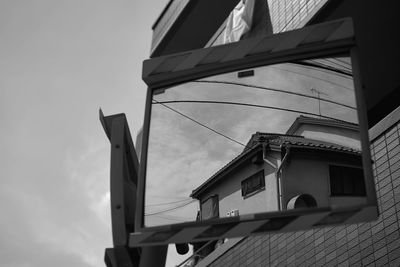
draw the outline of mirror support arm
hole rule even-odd
[[[107,267],[117,267],[124,266],[128,267],[161,266],[165,265],[167,250],[167,245],[160,246],[138,247],[129,247],[128,243],[129,235],[134,229],[136,190],[137,186],[139,163],[135,149],[132,140],[125,114],[118,114],[105,117],[101,109],[99,112],[100,121],[107,136],[111,143],[110,186],[111,217],[112,222],[113,248],[106,248],[104,259]]]

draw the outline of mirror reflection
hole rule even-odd
[[[146,227],[258,213],[315,207],[358,205],[366,203],[366,194],[362,166],[357,113],[350,57],[341,55],[333,57],[298,61],[259,67],[208,77],[167,88],[156,89],[153,94],[147,160],[145,202],[145,222]]]

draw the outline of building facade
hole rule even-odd
[[[400,42],[394,37],[400,30],[397,17],[398,1],[389,1],[381,5],[369,0],[263,0],[268,8],[268,15],[274,33],[293,29],[320,22],[351,16],[354,22],[355,31],[359,45],[361,71],[363,76],[367,107],[374,176],[379,204],[380,215],[377,221],[358,224],[326,227],[314,230],[277,234],[271,234],[233,239],[221,246],[199,262],[197,266],[400,266],[400,108],[398,102],[400,98],[400,77],[397,66],[400,61]],[[156,56],[193,49],[215,44],[216,37],[223,31],[224,21],[238,1],[221,0],[216,4],[206,0],[200,4],[195,1],[187,1],[186,6],[178,13],[175,8],[174,17],[161,16],[158,25],[169,20],[169,28],[162,30],[155,25],[154,31],[160,31],[158,39],[152,49],[152,56]],[[198,39],[190,38],[194,31]],[[203,21],[207,14],[207,24]],[[191,25],[185,24],[190,20]]]
[[[198,264],[198,266],[337,266],[400,266],[400,145],[399,141],[400,135],[400,108],[370,130],[371,142],[371,148],[374,162],[373,166],[380,213],[379,219],[374,222],[341,226],[327,227],[315,230],[278,234],[274,234],[243,238],[231,248],[220,255],[216,251],[208,256],[203,263]],[[389,121],[393,122],[385,125]]]
[[[273,31],[275,33],[287,31],[302,27],[310,20],[327,1],[328,0],[308,0],[294,1],[286,0],[282,1],[276,0],[267,0]]]
[[[294,1],[288,0],[268,0],[264,1],[256,1],[255,6],[254,20],[253,23],[258,24],[264,24],[264,27],[259,27],[263,33],[276,33],[283,32],[300,28],[307,24],[324,4],[328,1],[326,0],[298,0]],[[226,21],[224,22],[205,46],[211,46],[220,45],[223,43]],[[264,12],[260,12],[260,8],[264,10]]]

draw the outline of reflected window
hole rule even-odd
[[[218,195],[214,195],[203,201],[201,205],[201,216],[202,220],[217,218],[219,217],[219,212]]]
[[[242,195],[243,197],[247,197],[252,195],[264,189],[265,189],[264,171],[263,170],[259,172],[242,181],[241,183]]]
[[[330,180],[331,196],[366,196],[365,184],[363,176],[363,170],[360,168],[347,167],[343,166],[338,166],[330,165],[329,168]]]

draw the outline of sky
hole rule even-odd
[[[237,71],[205,78],[168,88],[164,92],[159,91],[152,97],[158,102],[153,102],[150,129],[146,184],[145,225],[150,226],[163,225],[196,220],[199,203],[190,197],[190,193],[242,152],[251,135],[257,132],[285,134],[297,117],[303,115],[317,114],[354,123],[358,122],[356,111],[355,97],[352,78],[323,69],[291,63],[285,63],[253,68],[254,76],[238,78]],[[297,112],[291,112],[267,108],[229,105],[218,103],[185,103],[184,100],[218,101],[233,102],[289,109]],[[317,61],[313,63],[323,63],[336,68],[345,69],[350,67],[350,58],[336,58]],[[337,102],[335,103],[321,101],[321,107],[319,112],[319,102],[314,90],[318,90],[321,98]],[[204,125],[220,133],[216,134]],[[260,86],[265,89],[256,88],[251,86]],[[184,101],[171,103],[167,101]]]
[[[150,1],[115,0],[70,0],[66,1],[48,0],[0,0],[0,210],[0,267],[73,266],[84,267],[103,266],[104,248],[112,246],[111,225],[109,201],[109,167],[110,155],[109,142],[99,122],[98,111],[101,106],[105,115],[126,113],[133,138],[142,125],[143,119],[146,85],[141,80],[141,62],[149,56],[152,25],[168,1],[164,0]]]
[[[105,115],[126,113],[133,139],[141,128],[143,121],[146,86],[141,78],[142,61],[148,58],[152,34],[151,27],[169,0],[146,1],[120,0],[64,0],[0,0],[0,180],[0,267],[73,266],[81,267],[103,266],[104,249],[112,246],[109,185],[110,157],[109,142],[98,119],[98,111],[101,106]],[[210,142],[206,145],[213,147],[214,170],[218,168],[239,151],[231,145],[222,153],[219,147],[225,140],[218,139],[217,143]],[[211,162],[206,153],[201,151],[181,160],[181,164],[189,164],[198,169]],[[245,143],[249,136],[241,134],[250,126],[244,123],[227,133]],[[177,256],[172,248],[168,253],[167,266],[172,266],[186,257]],[[209,114],[207,120],[214,120],[224,132],[232,121],[216,120]],[[162,194],[154,192],[152,205],[162,202]],[[186,194],[184,198],[168,199],[169,202],[187,203]],[[177,146],[186,156],[192,147]],[[201,139],[197,129],[193,128],[193,132]],[[177,216],[174,221],[182,219]]]

